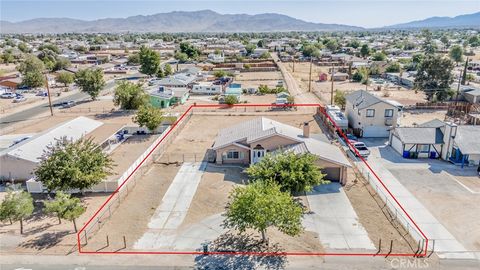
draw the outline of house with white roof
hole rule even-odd
[[[322,168],[322,172],[326,174],[326,179],[346,184],[347,174],[347,168],[351,166],[348,160],[338,147],[326,142],[310,136],[310,128],[308,122],[304,123],[303,130],[292,126],[263,117],[258,117],[221,130],[218,134],[212,147],[212,149],[215,153],[217,164],[239,164],[246,165],[258,163],[266,154],[275,154],[280,152],[291,151],[297,154],[308,153],[314,154],[318,157],[317,164]]]
[[[0,178],[7,180],[27,180],[33,177],[33,173],[40,162],[43,154],[47,147],[56,143],[56,140],[65,137],[70,140],[74,141],[84,137],[89,137],[94,138],[94,142],[101,144],[123,127],[122,126],[107,124],[85,117],[81,116],[53,128],[27,138],[5,149],[0,152]]]

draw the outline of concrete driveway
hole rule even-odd
[[[369,250],[375,250],[375,247],[363,226],[359,223],[357,215],[343,189],[339,183],[329,183],[331,184],[317,186],[313,189],[315,190],[306,195],[311,212],[313,213],[305,215],[303,223],[306,230],[312,231],[318,233],[322,245],[327,249],[343,249],[350,250],[354,249]]]
[[[363,140],[371,150],[371,155],[368,160],[369,164],[423,231],[429,239],[435,239],[435,251],[440,252],[439,256],[447,258],[471,258],[476,255],[478,259],[480,247],[480,193],[476,192],[480,189],[480,179],[475,175],[476,168],[462,168],[441,160],[421,159],[404,159],[389,146],[385,144],[387,140],[373,139],[365,139]]]

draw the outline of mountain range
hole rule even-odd
[[[0,21],[0,33],[55,33],[78,32],[94,33],[103,32],[114,32],[118,33],[127,32],[267,32],[290,31],[355,31],[368,30],[361,27],[338,24],[312,23],[281,14],[271,13],[266,13],[254,15],[240,14],[222,14],[209,10],[202,10],[190,12],[178,11],[166,13],[160,13],[152,15],[141,15],[124,18],[109,18],[90,21],[66,18],[40,18],[17,22]],[[396,29],[434,27],[480,27],[480,12],[476,13],[454,17],[435,17],[407,23],[388,26],[381,29]]]

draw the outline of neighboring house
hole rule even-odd
[[[123,127],[123,125],[105,124],[96,120],[81,116],[38,134],[30,137],[7,148],[0,152],[0,178],[8,180],[12,179],[17,180],[28,180],[33,176],[33,172],[38,165],[43,154],[49,145],[54,144],[56,140],[65,137],[71,140],[77,140],[84,136],[94,138],[94,142],[102,144],[110,137]]]
[[[184,104],[187,100],[189,96],[189,89],[176,87],[171,88],[160,86],[159,88],[155,88],[149,91],[150,99],[150,104],[157,108],[167,108],[179,104]]]
[[[254,49],[251,55],[252,58],[258,58],[264,54],[264,53],[268,53],[269,51],[269,49],[265,48],[257,48],[255,49]]]
[[[22,82],[22,78],[21,78],[16,75],[14,75],[10,76],[0,77],[0,86],[1,86],[12,89],[16,89],[20,86]]]
[[[307,121],[303,126],[303,130],[298,128],[263,117],[258,117],[221,130],[217,136],[212,148],[215,152],[216,160],[216,164],[241,164],[248,165],[257,163],[267,154],[276,154],[280,152],[291,151],[298,154],[303,153],[310,153],[318,156],[318,164],[322,169],[323,173],[327,174],[326,178],[332,181],[336,181],[345,184],[347,175],[347,167],[351,166],[349,162],[339,148],[326,142],[310,137],[310,127]]]
[[[405,72],[401,73],[385,73],[385,77],[390,81],[410,89],[414,87],[414,80],[415,72]]]
[[[162,79],[157,81],[155,84],[159,86],[162,86],[166,88],[184,88],[191,87],[196,79],[197,79],[196,75],[194,75],[190,73],[179,73],[174,75],[173,75]]]
[[[480,143],[477,138],[480,133],[480,126],[457,125],[436,119],[414,127],[399,127],[392,130],[389,142],[393,149],[405,158],[440,158],[462,166],[471,164],[478,165],[480,161]]]
[[[403,106],[397,102],[383,99],[363,90],[358,90],[347,95],[346,100],[345,113],[348,119],[349,126],[353,129],[354,134],[361,137],[389,137],[390,131],[393,128],[398,126],[403,112]]]
[[[193,83],[191,93],[194,94],[201,94],[214,95],[221,94],[222,92],[222,85],[216,85],[211,82],[198,82],[194,84]]]
[[[398,127],[392,130],[389,142],[393,149],[405,158],[439,158],[442,154],[444,139],[443,129],[445,124],[439,120],[434,120],[415,127]]]
[[[345,81],[349,78],[348,74],[339,72],[335,72],[332,76],[333,81]]]
[[[464,100],[468,101],[468,102],[473,104],[478,103],[480,103],[480,88],[469,85],[460,85],[460,91],[459,91]],[[459,84],[454,84],[452,87],[452,89],[457,89],[458,85]]]
[[[209,55],[208,53],[207,59],[209,62],[214,63],[221,63],[225,62],[225,59],[223,54],[217,55],[219,54],[210,53]]]

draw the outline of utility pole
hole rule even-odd
[[[51,96],[49,87],[48,78],[47,74],[45,74],[45,80],[47,91],[48,98],[49,102],[49,105],[51,116],[53,116],[53,111],[51,99]]]
[[[365,83],[366,87],[365,86],[365,91],[368,92],[368,88],[369,78],[369,71],[370,70],[366,69],[367,70],[366,75],[366,79]]]
[[[332,65],[332,69],[331,82],[331,100],[330,104],[333,105],[334,103],[334,81],[335,67],[336,66]]]
[[[292,71],[294,74],[295,70],[295,56],[293,56],[293,64]]]
[[[313,59],[314,58],[310,57],[310,64],[309,79],[309,92],[311,92],[311,88],[312,74],[312,69]]]

